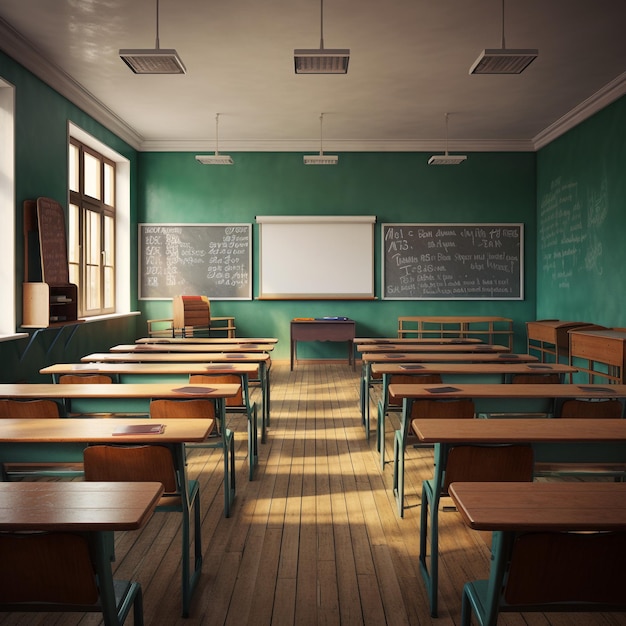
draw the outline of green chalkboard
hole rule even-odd
[[[383,299],[472,300],[523,300],[523,224],[436,224],[428,223],[404,224],[382,224]]]
[[[169,299],[179,295],[204,295],[213,300],[243,300],[252,298],[252,274],[251,270],[252,244],[250,224],[149,224],[139,224],[139,265],[140,299]]]

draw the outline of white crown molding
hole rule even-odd
[[[538,150],[553,141],[613,102],[617,100],[626,94],[626,72],[624,72],[593,95],[585,100],[565,115],[538,134],[533,140],[534,149]]]
[[[142,142],[142,137],[132,128],[85,89],[70,76],[50,61],[26,39],[5,21],[0,18],[0,49],[56,91],[134,148],[139,150]]]

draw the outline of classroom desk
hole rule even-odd
[[[292,371],[295,363],[297,363],[297,345],[298,341],[319,341],[346,342],[348,346],[348,364],[354,368],[354,341],[356,324],[354,320],[299,320],[293,319],[290,325],[290,366]]]
[[[569,374],[569,382],[572,382],[572,374],[577,371],[574,367],[562,364],[510,363],[443,363],[439,364],[429,363],[420,364],[414,363],[403,364],[393,363],[374,363],[371,367],[372,375],[382,377],[381,399],[378,405],[377,446],[381,459],[381,468],[384,469],[385,457],[385,420],[389,405],[388,386],[393,375],[413,375],[417,377],[421,375],[437,374],[441,376],[443,382],[448,384],[455,383],[509,383],[514,375],[521,374],[547,374],[556,373],[560,375],[562,380]]]
[[[506,419],[502,420],[432,419],[412,420],[411,427],[422,443],[434,444],[434,476],[431,480],[434,499],[430,508],[430,520],[426,519],[425,508],[420,525],[420,568],[430,595],[432,613],[436,613],[437,599],[438,551],[437,522],[439,499],[443,484],[449,450],[455,445],[466,444],[487,445],[531,443],[535,451],[535,460],[556,457],[560,460],[565,457],[574,462],[585,462],[591,458],[606,460],[611,456],[623,460],[626,456],[626,421],[619,419]],[[432,531],[430,538],[431,569],[429,574],[426,564],[427,525],[429,520]],[[522,508],[518,501],[513,508]],[[561,487],[563,483],[552,483]],[[603,483],[592,483],[596,487]]]
[[[507,352],[501,353],[462,353],[457,352],[451,353],[429,352],[421,353],[399,352],[386,352],[378,353],[364,352],[362,356],[362,374],[360,382],[360,405],[362,420],[365,429],[366,439],[369,440],[370,430],[370,419],[369,390],[372,383],[371,366],[376,363],[386,364],[391,363],[416,363],[420,364],[427,363],[519,363],[538,362],[538,357],[525,354],[516,354]]]
[[[272,343],[262,343],[258,344],[237,342],[239,343],[166,343],[146,343],[124,344],[117,345],[110,348],[110,352],[119,353],[151,352],[178,353],[268,353],[274,350],[276,344]]]
[[[207,345],[216,344],[230,345],[235,344],[274,344],[278,343],[278,338],[247,338],[239,337],[235,338],[195,337],[144,337],[136,340],[135,344],[203,344]]]
[[[526,322],[527,332],[527,348],[528,352],[535,351],[539,353],[541,362],[545,362],[548,355],[554,358],[554,361],[558,363],[563,358],[568,359],[569,355],[569,331],[574,329],[588,326],[593,327],[594,324],[583,322],[556,320],[552,319],[550,320],[539,320]]]
[[[124,384],[129,383],[145,383],[166,382],[177,383],[181,385],[188,383],[189,377],[194,374],[204,375],[235,374],[240,377],[245,406],[250,407],[249,379],[257,375],[259,367],[253,363],[215,363],[211,364],[195,363],[70,363],[68,364],[55,364],[41,369],[40,374],[50,374],[54,382],[58,383],[60,376],[67,374],[103,374],[111,376],[115,382]],[[258,460],[258,454],[256,434],[251,430],[256,428],[256,424],[252,424],[248,434],[249,438],[248,447],[250,474],[251,479]],[[265,442],[266,434],[265,424],[262,423],[262,442]],[[253,421],[249,411],[248,418],[249,422]]]
[[[600,531],[626,531],[626,483],[470,483],[458,482],[451,485],[449,492],[463,520],[470,528],[483,531],[492,531],[491,558],[486,603],[483,607],[486,622],[495,624],[497,620],[497,599],[503,586],[515,536],[521,532]]]
[[[116,614],[116,603],[110,549],[113,531],[134,530],[142,528],[150,518],[163,490],[161,483],[123,482],[108,483],[90,482],[26,482],[12,483],[0,482],[0,531],[55,532],[86,533],[93,552],[102,606],[106,608],[106,615]]]
[[[270,426],[270,355],[264,352],[252,353],[230,352],[175,353],[153,352],[147,351],[145,352],[124,352],[92,353],[81,358],[81,362],[88,363],[202,363],[256,363],[259,368],[259,378],[262,396],[262,421],[264,429]]]
[[[406,417],[411,415],[413,401],[419,399],[437,399],[468,398],[474,400],[477,414],[481,412],[552,412],[552,406],[557,399],[580,398],[598,399],[617,398],[626,398],[626,385],[533,384],[478,384],[439,385],[393,384],[389,385],[389,393],[394,397],[403,399],[401,427],[395,432],[394,447],[394,474],[393,485],[400,516],[403,516],[404,498],[404,449],[411,421]],[[535,423],[543,425],[551,421],[547,419],[535,419]],[[476,421],[497,422],[502,420],[478,420]],[[537,400],[543,405],[537,407]],[[559,417],[556,421],[564,423]]]
[[[476,338],[451,338],[447,337],[419,338],[396,337],[382,338],[363,337],[354,339],[354,344],[357,346],[365,344],[372,344],[376,345],[389,344],[431,344],[435,345],[458,344],[479,344],[484,342],[480,339]]]
[[[579,366],[580,370],[588,373],[589,382],[593,382],[594,376],[599,376],[607,379],[611,382],[622,384],[626,381],[626,331],[609,329],[595,330],[587,330],[582,328],[569,331],[570,343],[570,349],[569,360],[570,364],[574,364],[576,359],[587,360],[587,369]],[[606,372],[598,369],[597,364],[606,366]]]
[[[236,396],[241,386],[237,384],[211,385],[185,385],[175,387],[171,384],[126,384],[122,385],[78,384],[57,385],[53,383],[25,384],[0,384],[0,398],[65,400],[66,398],[102,400],[108,411],[127,411],[127,403],[134,400],[146,401],[155,398],[178,399],[206,398],[215,400],[216,412],[220,425],[221,439],[215,443],[223,448],[224,466],[225,516],[229,515],[230,505],[235,493],[235,477],[231,469],[234,462],[230,457],[229,450],[232,433],[226,428],[225,411],[223,399]],[[0,419],[0,444],[10,443],[9,435],[21,438],[20,443],[39,443],[34,446],[26,446],[14,451],[10,446],[0,445],[0,463],[13,462],[31,462],[37,460],[59,460],[59,454],[63,454],[62,461],[82,462],[82,447],[70,444],[83,443],[120,442],[120,436],[112,436],[112,428],[129,423],[139,423],[146,418],[84,418],[72,418],[33,420],[33,433],[9,431],[10,424],[21,420]],[[204,422],[204,420],[192,420],[174,419],[163,434],[149,437],[149,442],[180,443],[180,454],[184,457],[184,442],[198,443],[206,441],[207,433],[200,437],[192,431],[188,433],[179,429],[183,422]],[[43,442],[68,445],[65,452],[59,452],[59,445],[44,450],[43,459],[41,446]],[[146,435],[138,440],[145,443]],[[170,441],[170,437],[178,437],[178,440]],[[126,435],[124,441],[132,441]]]
[[[392,353],[396,352],[415,353],[507,353],[511,350],[506,346],[494,344],[474,343],[435,344],[429,343],[396,343],[374,344],[364,343],[357,345],[357,351],[364,353]]]

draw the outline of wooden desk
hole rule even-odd
[[[530,354],[533,351],[538,352],[541,362],[546,362],[546,356],[552,357],[555,362],[559,363],[561,358],[569,359],[569,330],[593,325],[589,323],[583,322],[556,320],[538,320],[526,322],[527,332],[527,349]]]
[[[464,522],[471,528],[479,530],[489,530],[493,532],[489,578],[479,590],[475,583],[467,583],[463,591],[463,605],[466,601],[466,593],[473,592],[474,597],[479,596],[483,623],[497,624],[501,591],[503,589],[516,534],[524,532],[605,531],[626,531],[626,483],[470,483],[458,482],[451,485],[449,492]],[[572,598],[568,603],[531,607],[520,606],[511,610],[523,612],[530,610],[580,611],[607,610],[611,609],[585,602],[585,597],[580,597],[578,602]],[[469,603],[463,607],[463,613],[470,610]],[[586,567],[588,563],[580,563],[580,567]]]
[[[581,462],[594,458],[606,460],[612,455],[617,459],[626,459],[626,421],[619,419],[508,419],[501,420],[433,419],[412,420],[411,427],[422,443],[434,443],[434,476],[428,482],[434,498],[429,509],[430,515],[429,519],[424,508],[420,523],[420,568],[431,597],[431,610],[436,613],[437,597],[438,555],[437,520],[440,495],[443,487],[448,456],[452,447],[464,444],[468,445],[533,444],[536,459],[557,457],[561,460],[565,454],[570,461]],[[430,550],[431,568],[429,572],[426,566],[427,525],[429,521],[432,531],[430,537]],[[508,500],[509,505],[513,509],[525,508],[518,500],[514,505]],[[513,483],[500,483],[501,487],[509,486]],[[606,483],[592,483],[595,487]],[[562,483],[552,483],[560,488]],[[564,505],[558,497],[557,502]]]
[[[290,327],[290,366],[293,371],[294,362],[297,362],[297,341],[319,341],[346,342],[348,345],[348,364],[354,368],[354,353],[353,349],[356,325],[354,320],[292,320]]]
[[[362,374],[360,382],[360,405],[362,420],[365,429],[366,439],[369,440],[370,430],[370,419],[369,390],[372,383],[371,366],[376,363],[384,364],[397,363],[405,364],[410,363],[422,364],[427,363],[519,363],[537,362],[539,358],[526,354],[515,354],[507,352],[502,353],[492,352],[488,353],[470,352],[425,352],[421,353],[401,352],[363,352],[362,357]]]
[[[242,352],[233,352],[171,353],[146,351],[144,352],[124,352],[92,353],[81,358],[81,362],[88,363],[202,363],[256,363],[259,368],[259,379],[262,395],[262,421],[264,428],[269,427],[270,423],[270,367],[271,359],[269,354],[265,352],[252,353]]]
[[[479,344],[484,342],[480,339],[476,338],[452,338],[446,337],[416,338],[408,337],[374,338],[369,337],[365,338],[355,338],[353,343],[357,346],[364,344],[373,344],[377,345],[388,344],[432,344],[436,345],[457,344]]]
[[[201,337],[164,337],[160,338],[154,337],[144,337],[136,340],[135,343],[140,344],[204,344],[208,345],[215,344],[223,344],[227,345],[238,344],[274,344],[278,343],[278,338],[245,338],[241,337],[235,338],[223,337],[219,338]]]
[[[151,352],[176,353],[267,353],[274,350],[275,343],[261,343],[259,344],[247,343],[164,343],[146,343],[124,344],[114,346],[110,348],[110,351],[116,353],[138,353]]]
[[[398,320],[398,337],[404,337],[413,335],[417,337],[459,337],[463,338],[474,337],[486,337],[489,344],[501,338],[506,340],[510,351],[513,347],[513,320],[508,318],[488,316],[400,316]]]
[[[497,384],[510,383],[513,376],[520,374],[560,374],[562,381],[567,374],[571,383],[572,375],[577,369],[563,364],[507,363],[443,363],[439,364],[429,363],[420,364],[414,363],[403,364],[393,363],[374,363],[371,367],[372,376],[382,376],[382,384],[381,397],[378,404],[377,447],[380,454],[381,466],[384,470],[385,456],[385,428],[386,414],[389,409],[389,397],[388,390],[391,378],[395,375],[414,375],[417,384],[420,375],[440,375],[443,381],[448,384],[487,383]]]
[[[115,614],[116,602],[110,551],[113,531],[141,529],[150,518],[163,490],[161,483],[120,482],[110,483],[86,482],[22,482],[16,483],[0,482],[0,531],[59,532],[75,532],[86,533],[93,551],[95,567],[102,606],[108,615]]]
[[[224,465],[225,516],[229,516],[230,504],[235,494],[234,474],[230,470],[231,461],[229,451],[232,433],[226,426],[225,411],[223,399],[236,396],[241,386],[237,384],[213,385],[184,385],[176,388],[169,384],[128,384],[122,385],[70,384],[62,385],[49,383],[45,384],[0,384],[0,398],[29,399],[45,398],[50,399],[101,399],[106,402],[105,407],[110,410],[120,406],[126,412],[126,403],[134,399],[144,401],[156,398],[179,399],[207,398],[215,401],[221,436],[214,444],[223,449]],[[88,418],[38,419],[27,425],[25,420],[0,419],[0,463],[44,461],[82,462],[82,446],[73,444],[87,443],[136,442],[127,436],[122,438],[112,435],[113,428],[128,423],[141,423],[145,418]],[[181,443],[175,448],[184,465],[184,442],[205,442],[210,421],[175,419],[162,435],[142,435],[135,441],[157,443]],[[195,428],[194,422],[203,422],[205,429],[200,434],[192,429],[187,433],[182,427]],[[15,447],[4,445],[12,442],[30,445]],[[43,443],[55,445],[41,447]]]
[[[506,353],[510,352],[509,348],[505,346],[494,344],[475,343],[433,344],[428,343],[424,344],[406,343],[364,344],[357,345],[357,350],[362,353],[438,353],[488,353]]]
[[[606,329],[600,330],[587,330],[583,328],[569,331],[570,343],[570,349],[569,360],[570,364],[575,364],[576,359],[587,360],[587,368],[578,366],[580,370],[588,373],[590,383],[598,376],[623,385],[625,381],[626,363],[626,331]],[[597,364],[606,365],[606,371],[598,369]]]
[[[254,363],[216,363],[210,364],[194,363],[70,363],[68,364],[55,364],[41,369],[40,374],[51,374],[54,383],[58,383],[60,376],[67,374],[103,374],[111,376],[115,382],[124,384],[131,383],[145,383],[166,382],[184,385],[188,383],[190,375],[231,374],[237,375],[241,378],[242,393],[245,406],[251,407],[249,387],[249,379],[258,376],[258,366]],[[250,478],[258,461],[257,442],[255,424],[249,424],[249,454]],[[262,442],[266,437],[265,424],[262,423]],[[248,418],[249,422],[253,421],[249,411]]]

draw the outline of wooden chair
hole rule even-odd
[[[452,447],[449,451],[446,459],[439,460],[445,467],[435,467],[435,475],[433,479],[423,481],[420,517],[420,542],[419,557],[420,569],[426,585],[430,603],[432,617],[437,617],[438,575],[438,518],[440,497],[448,495],[448,486],[454,482],[531,482],[533,478],[533,448],[529,445],[461,445]],[[430,570],[428,566],[427,552],[428,540],[428,522],[430,516]]]
[[[410,438],[410,424],[413,419],[419,418],[423,419],[434,418],[444,419],[449,418],[465,418],[472,419],[475,415],[475,408],[472,399],[429,400],[416,400],[412,402],[411,415],[406,421],[403,413],[400,429],[395,431],[394,444],[394,463],[393,486],[397,502],[399,515],[403,518],[404,506],[404,458],[407,442]]]
[[[576,462],[560,462],[539,462],[535,464],[535,476],[548,477],[554,477],[575,476],[580,478],[591,477],[612,477],[617,481],[623,481],[626,477],[626,462],[612,462],[608,461],[584,463]],[[613,398],[601,399],[565,399],[558,402],[555,411],[555,417],[566,418],[603,419],[611,418],[618,419],[624,417],[624,404],[621,399]]]
[[[120,446],[102,445],[95,445],[86,448],[84,452],[85,479],[91,481],[157,481],[163,483],[164,493],[155,511],[182,512],[182,616],[188,618],[192,593],[199,579],[202,565],[201,530],[201,516],[199,486],[198,480],[187,480],[184,472],[177,471],[171,449],[161,445]],[[194,561],[192,570],[190,561],[191,539],[191,523],[192,513],[194,518]]]
[[[105,625],[122,626],[132,607],[135,626],[143,626],[142,588],[137,581],[114,581],[114,597],[108,599],[105,593],[101,594],[98,581],[97,564],[93,556],[93,549],[86,534],[59,532],[1,532],[0,537],[0,581],[0,611],[31,612],[102,612]]]
[[[257,407],[256,403],[250,403],[250,397],[247,376],[240,376],[236,374],[198,374],[190,376],[189,380],[190,384],[241,384],[240,392],[234,397],[226,399],[225,403],[227,415],[229,412],[240,413],[244,413],[247,418],[247,430],[249,473],[249,479],[252,481],[255,467],[258,463],[258,428]],[[202,446],[203,444],[195,444]]]
[[[59,376],[58,382],[61,384],[112,384],[113,380],[110,376],[103,374],[66,374]],[[65,398],[64,403],[65,409],[68,416],[82,415],[82,412],[72,412],[72,402],[70,398]]]
[[[507,565],[503,559],[492,564],[489,580],[479,580],[466,583],[463,587],[461,621],[462,626],[470,626],[472,611],[481,626],[496,626],[499,612],[609,612],[626,610],[626,598],[623,585],[623,565],[626,558],[626,532],[538,532],[521,534],[515,539],[508,563],[508,574],[504,575]]]
[[[192,418],[215,419],[215,406],[212,400],[204,398],[185,400],[168,400],[164,399],[154,400],[150,403],[150,417],[154,419],[177,418]],[[224,497],[225,501],[224,508],[225,516],[229,517],[231,499],[234,495],[236,486],[235,473],[234,433],[223,424],[220,428],[220,437],[200,444],[186,444],[186,446],[192,445],[210,448],[222,448],[224,461]]]
[[[8,480],[12,477],[75,476],[82,475],[82,464],[76,463],[51,462],[47,463],[12,462],[0,464],[0,480]],[[52,400],[26,400],[0,399],[0,418],[33,419],[58,419],[61,415],[58,404]]]
[[[385,462],[385,440],[386,436],[385,427],[386,416],[390,413],[402,413],[402,401],[390,396],[388,392],[388,388],[390,384],[441,384],[442,380],[440,375],[436,374],[395,374],[390,376],[384,376],[381,398],[379,399],[378,406],[377,441],[377,446],[380,456],[381,469],[384,470]]]

